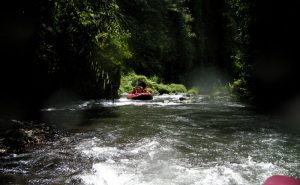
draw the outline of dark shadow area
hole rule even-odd
[[[271,109],[280,107],[291,102],[295,98],[300,95],[300,89],[299,82],[300,78],[299,67],[300,55],[299,57],[300,29],[298,25],[299,20],[298,18],[300,3],[299,1],[289,1],[285,3],[266,0],[268,1],[256,1],[255,10],[256,20],[253,27],[251,51],[252,50],[251,56],[253,64],[253,90],[255,97],[255,102],[259,105]]]

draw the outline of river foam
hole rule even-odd
[[[135,144],[131,143],[123,147],[107,147],[95,144],[89,145],[85,142],[77,149],[90,158],[102,158],[99,162],[94,163],[91,171],[86,172],[78,177],[87,185],[175,185],[183,185],[187,184],[196,185],[258,185],[262,182],[270,175],[286,173],[286,170],[269,162],[256,162],[250,155],[246,158],[241,157],[237,163],[225,161],[214,161],[202,164],[193,160],[185,160],[190,157],[181,153],[171,145],[179,141],[166,140],[155,138],[147,138]],[[85,150],[82,146],[86,146]]]

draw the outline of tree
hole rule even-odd
[[[3,38],[8,47],[5,55],[12,60],[5,63],[9,65],[1,67],[1,80],[7,79],[11,80],[2,84],[4,84],[2,93],[18,104],[23,104],[20,109],[25,110],[27,106],[33,107],[38,110],[52,94],[61,89],[67,89],[82,99],[108,98],[117,91],[120,79],[120,70],[123,60],[131,56],[127,44],[128,32],[122,28],[119,22],[122,16],[119,12],[119,8],[115,1],[103,1],[99,0],[95,1],[73,0],[68,1],[48,0],[42,1],[33,0],[26,2],[16,2],[8,6],[8,13],[5,12],[4,22],[10,23],[7,27],[7,33],[13,29],[14,33],[19,30],[14,29],[19,25],[23,26],[23,32],[14,34],[7,38]],[[20,38],[24,33],[28,33],[25,38]]]

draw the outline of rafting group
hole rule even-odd
[[[137,86],[133,87],[133,88],[132,92],[127,95],[128,100],[129,99],[138,100],[152,100],[153,98],[153,97],[151,93],[152,92],[147,91],[146,88],[147,86],[145,82],[139,82]]]

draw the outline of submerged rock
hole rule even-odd
[[[189,99],[186,97],[180,97],[179,100],[182,101]]]

